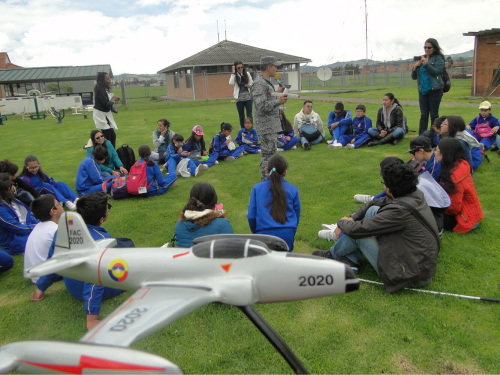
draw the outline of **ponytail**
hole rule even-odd
[[[287,200],[286,193],[283,188],[281,178],[288,168],[288,164],[285,158],[278,154],[276,154],[269,159],[268,166],[270,185],[270,190],[272,197],[272,201],[265,206],[267,207],[271,206],[270,213],[271,217],[278,223],[283,224],[286,222],[287,205]]]

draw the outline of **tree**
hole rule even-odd
[[[446,62],[447,62],[450,69],[451,69],[454,63],[454,62],[451,56],[449,56],[446,58]]]
[[[50,92],[55,92],[55,93],[59,92],[59,88],[58,83],[56,83],[52,82],[54,83],[49,83],[47,86],[47,90]]]
[[[71,83],[65,83],[61,85],[61,88],[67,92],[65,93],[73,93],[73,87]]]

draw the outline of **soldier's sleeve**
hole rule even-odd
[[[280,104],[279,99],[270,95],[265,86],[258,84],[253,84],[251,90],[252,96],[256,111],[257,112],[262,115],[272,115],[276,113],[276,109]]]

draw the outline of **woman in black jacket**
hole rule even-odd
[[[94,104],[93,117],[96,127],[101,130],[107,140],[110,141],[114,148],[116,148],[115,142],[116,140],[116,135],[114,129],[118,129],[113,117],[112,112],[113,104],[121,99],[116,96],[110,97],[109,93],[111,85],[111,80],[108,74],[104,72],[99,72],[97,76],[97,82],[94,88]]]
[[[380,108],[377,115],[376,128],[372,128],[367,131],[372,138],[374,140],[368,143],[368,147],[371,147],[388,143],[395,145],[402,139],[404,138],[405,134],[404,117],[402,107],[392,93],[386,93],[383,98],[383,107]]]

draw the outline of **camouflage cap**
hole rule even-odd
[[[265,57],[261,57],[260,64],[263,65],[271,64],[277,67],[281,66],[281,61],[278,61],[275,57],[271,56],[263,56]]]

